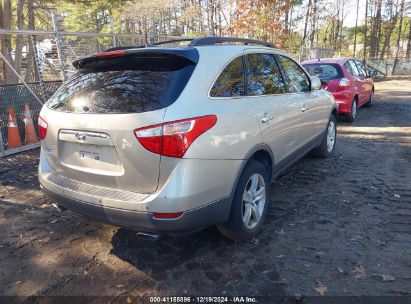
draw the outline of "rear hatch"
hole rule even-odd
[[[47,159],[55,174],[62,177],[88,184],[142,193],[153,193],[158,187],[160,156],[145,149],[135,137],[133,130],[143,127],[162,123],[167,107],[176,100],[186,85],[194,69],[198,55],[197,50],[144,49],[142,50],[118,51],[99,54],[77,61],[73,65],[80,70],[72,79],[62,86],[46,104],[40,115],[47,124],[47,133],[42,143]]]

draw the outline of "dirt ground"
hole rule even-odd
[[[142,241],[131,231],[107,225],[89,222],[79,215],[67,211],[60,213],[53,208],[48,200],[44,199],[37,180],[38,150],[0,159],[0,295],[19,295],[21,298],[8,298],[8,302],[18,301],[37,302],[37,296],[78,295],[87,296],[111,296],[103,299],[87,298],[92,302],[126,302],[122,296],[161,295],[240,296],[290,296],[297,300],[323,293],[327,296],[406,296],[411,302],[411,80],[400,78],[375,83],[377,99],[374,107],[361,109],[354,124],[340,122],[338,129],[338,139],[335,154],[331,159],[321,160],[307,156],[278,178],[270,189],[270,205],[264,229],[253,242],[235,243],[223,237],[213,227],[189,236],[178,238],[165,237],[157,242]],[[398,297],[392,303],[401,301]]]

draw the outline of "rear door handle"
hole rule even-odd
[[[273,119],[273,116],[272,115],[268,115],[268,113],[264,113],[264,115],[261,119],[261,122],[264,123],[265,123]]]

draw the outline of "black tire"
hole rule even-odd
[[[363,106],[367,107],[371,107],[374,103],[374,89],[372,89],[372,91],[369,101]]]
[[[313,149],[311,154],[314,156],[322,158],[327,158],[331,156],[332,155],[335,148],[337,136],[337,121],[334,115],[331,115],[329,121],[328,121],[326,129],[324,133],[322,141],[319,147]],[[327,137],[329,128],[331,123],[335,124],[334,125],[334,140],[331,150],[330,148],[329,150]]]
[[[252,239],[261,229],[267,212],[267,208],[269,201],[268,193],[269,183],[269,179],[267,170],[264,165],[259,162],[252,160],[251,159],[243,170],[239,179],[235,190],[228,222],[222,225],[217,226],[220,233],[229,238],[236,241],[244,241]],[[265,194],[264,208],[262,212],[259,220],[255,227],[251,228],[247,227],[243,219],[244,206],[243,195],[249,184],[251,176],[258,174],[263,178],[265,184],[264,188]]]
[[[355,97],[352,103],[351,110],[351,111],[347,116],[347,120],[348,122],[352,122],[356,119],[358,110],[358,106],[357,97]],[[355,106],[355,110],[354,112],[354,108]]]

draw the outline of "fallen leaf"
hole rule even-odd
[[[123,288],[124,286],[124,284],[119,284],[115,286],[118,288]]]
[[[16,285],[18,285],[22,283],[24,281],[19,281],[15,282]]]
[[[395,281],[395,278],[393,276],[389,275],[382,274],[382,276],[381,274],[383,282],[386,282]]]
[[[343,269],[339,267],[337,267],[337,268],[340,273],[344,273]]]
[[[359,235],[355,235],[355,236],[351,238],[351,242],[352,241],[359,239],[362,239],[363,237]]]
[[[317,202],[315,201],[309,201],[305,203],[309,206],[313,206],[317,204]]]
[[[326,253],[322,251],[318,251],[317,253],[316,251],[316,256],[319,257],[326,254]]]
[[[401,196],[400,195],[395,193],[394,196],[396,198],[400,198]]]
[[[55,219],[49,223],[53,224],[57,222],[59,220]]]
[[[255,237],[254,236],[251,240],[251,242],[255,245],[257,245],[259,243],[259,239]]]
[[[365,278],[366,274],[365,268],[360,264],[357,266],[353,268],[355,269],[351,272],[355,273],[355,277],[356,279]]]
[[[131,304],[132,301],[130,296],[128,296],[126,301],[127,301],[128,304]]]
[[[305,268],[306,267],[310,267],[311,265],[312,264],[304,263]]]
[[[318,293],[323,296],[328,290],[328,289],[323,283],[318,280],[316,280],[316,287],[315,285],[314,290]]]

